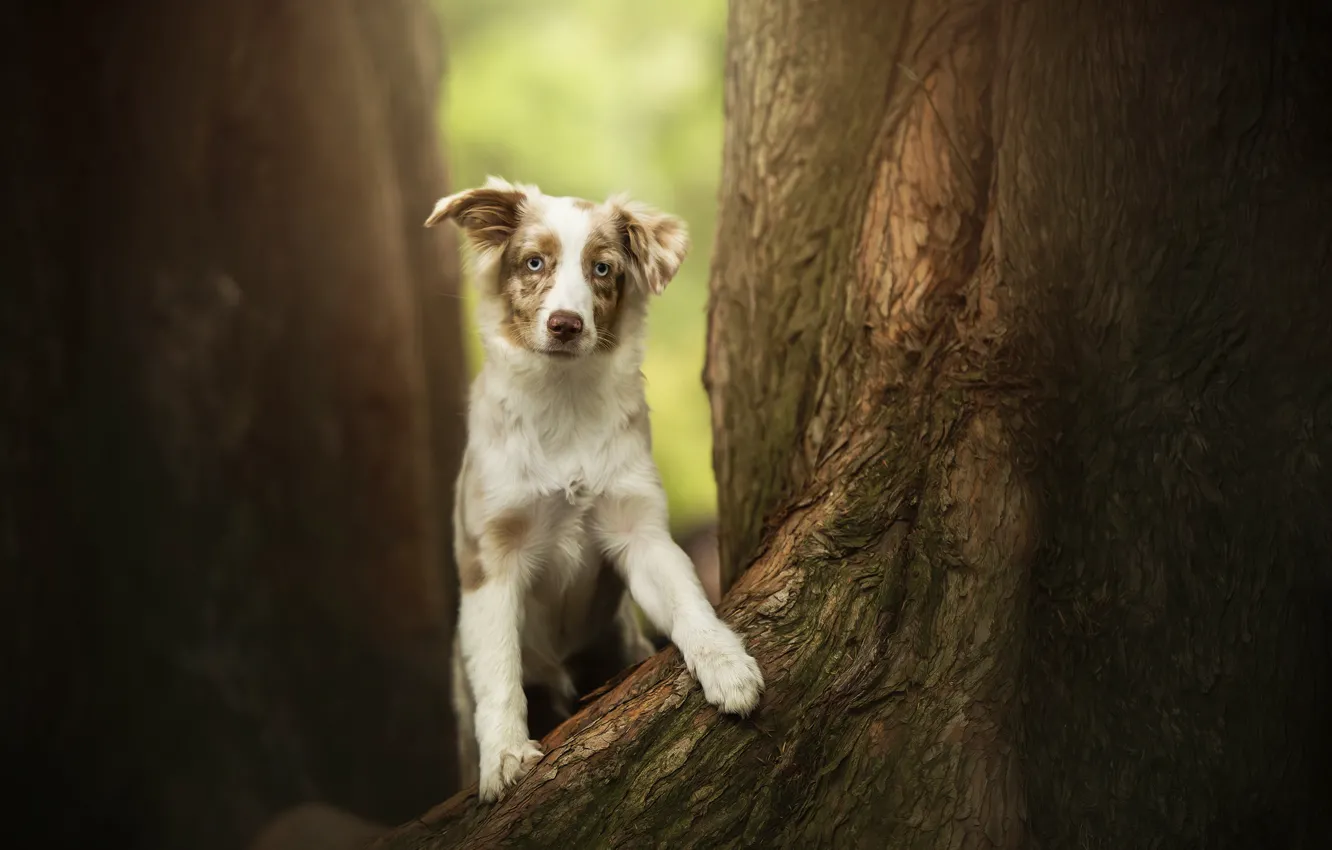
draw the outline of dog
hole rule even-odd
[[[727,713],[748,716],[760,699],[765,679],[740,638],[719,619],[705,595],[691,560],[669,534],[666,498],[652,452],[642,372],[648,299],[663,292],[688,254],[689,236],[684,221],[621,195],[602,202],[544,195],[538,187],[489,177],[482,186],[440,199],[424,224],[429,227],[449,219],[459,226],[471,248],[477,292],[476,314],[485,360],[470,389],[467,444],[455,488],[454,550],[461,594],[452,673],[463,784],[476,782],[482,803],[498,800],[542,758],[544,752],[530,734],[525,684],[553,692],[561,716],[567,718],[578,692],[569,662],[580,652],[608,642],[622,667],[644,660],[655,651],[637,624],[630,597],[655,628],[674,642],[708,702]]]

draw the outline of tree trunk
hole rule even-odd
[[[57,3],[6,5],[1,89],[11,119],[3,136],[5,288],[0,300],[4,416],[0,424],[0,558],[4,579],[4,762],[23,782],[9,801],[31,846],[236,849],[276,812],[305,800],[323,800],[375,821],[398,822],[451,790],[453,746],[446,676],[454,600],[447,561],[451,481],[461,446],[462,355],[453,253],[420,228],[424,213],[445,188],[433,118],[439,74],[438,35],[425,4],[411,0]]]
[[[1329,80],[1315,64],[1329,21],[1312,3],[1146,3],[732,0],[724,187],[712,292],[709,354],[727,617],[746,636],[770,684],[757,716],[740,722],[709,709],[672,648],[650,660],[547,738],[548,756],[506,801],[481,811],[463,794],[380,841],[380,848],[599,847],[1185,848],[1318,846],[1329,830],[1329,588],[1332,584],[1332,477],[1332,184]]]

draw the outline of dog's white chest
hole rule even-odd
[[[515,454],[525,468],[522,477],[532,482],[539,493],[561,496],[569,505],[585,507],[603,491],[616,473],[618,463],[613,434],[601,421],[575,421],[562,428],[543,433],[541,428],[535,426],[527,429],[527,439],[513,449],[521,450],[521,454]]]
[[[569,478],[563,489],[563,495],[568,504],[578,509],[583,510],[590,506],[593,496],[591,489],[587,486],[585,477],[580,474],[575,474]]]

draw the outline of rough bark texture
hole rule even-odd
[[[1332,224],[1328,78],[1317,63],[1328,21],[1312,3],[1150,3],[732,0],[724,190],[713,278],[708,375],[714,411],[726,617],[746,635],[770,683],[758,716],[740,722],[708,709],[672,649],[653,658],[548,738],[549,755],[510,798],[482,812],[463,794],[382,840],[379,847],[634,847],[1153,848],[1314,846],[1328,831],[1329,592],[1332,534],[1325,515],[1332,493]]]
[[[0,568],[3,572],[4,763],[23,780],[9,799],[13,831],[34,846],[235,849],[278,810],[304,800],[324,800],[368,818],[397,823],[450,791],[453,746],[446,672],[453,603],[447,566],[450,483],[461,445],[462,370],[453,256],[419,225],[444,183],[434,130],[439,34],[423,4],[406,0],[138,2],[7,4],[0,90],[9,122],[0,140],[5,178],[2,233],[0,480]]]

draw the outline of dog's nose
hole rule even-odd
[[[551,314],[547,322],[547,328],[551,335],[561,342],[569,342],[576,338],[581,332],[583,328],[583,321],[577,314],[566,311],[557,311]]]

